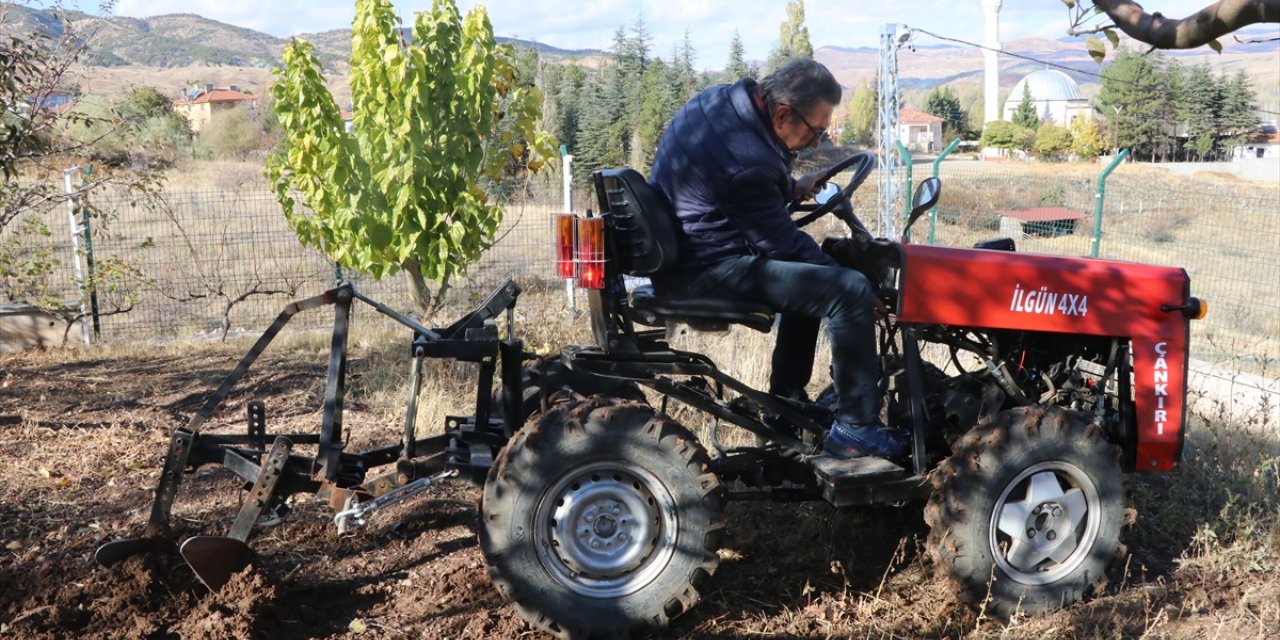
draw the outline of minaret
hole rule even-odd
[[[1002,110],[999,103],[999,67],[998,52],[1002,46],[999,39],[999,29],[998,14],[1002,4],[1002,0],[982,0],[985,19],[985,38],[983,44],[985,48],[983,52],[985,62],[984,123],[1002,119]]]

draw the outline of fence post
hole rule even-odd
[[[1098,179],[1095,197],[1095,218],[1090,257],[1097,258],[1099,254],[1100,242],[1102,231],[1103,206],[1105,193],[1105,184],[1108,177],[1111,173],[1129,154],[1129,149],[1123,149],[1102,173]]]
[[[93,334],[96,339],[100,339],[100,313],[96,285],[94,254],[90,223],[90,215],[88,207],[81,207],[87,272],[87,279],[89,290],[90,309],[92,317]]]
[[[932,167],[932,177],[939,177],[940,168],[940,164],[961,142],[961,137],[956,137],[933,162]],[[933,245],[935,241],[936,217],[937,204],[930,209],[929,218],[929,232],[927,242],[928,245]]]
[[[903,226],[905,227],[910,214],[912,204],[911,200],[912,188],[912,159],[910,153],[900,140],[895,140],[895,148],[906,169],[906,188],[903,193],[904,207],[904,211]],[[905,242],[909,242],[910,238],[910,231],[908,230],[901,239]]]
[[[81,263],[80,244],[80,229],[76,217],[75,191],[72,185],[72,173],[79,171],[81,167],[75,166],[63,171],[65,193],[67,200],[68,218],[72,243],[74,272],[79,294],[79,308],[83,339],[86,345],[92,345],[88,314],[85,304],[85,279]]]

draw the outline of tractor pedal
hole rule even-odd
[[[807,459],[819,481],[833,487],[875,483],[907,476],[907,470],[896,464],[883,458],[869,456],[847,459],[838,458],[827,454],[822,454]]]

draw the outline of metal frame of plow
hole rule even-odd
[[[341,533],[350,523],[363,524],[368,513],[417,494],[444,477],[465,469],[474,481],[481,481],[492,457],[518,426],[521,363],[527,358],[521,341],[514,339],[514,306],[521,290],[513,281],[507,281],[462,319],[443,329],[429,328],[357,292],[350,283],[288,305],[186,424],[173,431],[143,537],[108,542],[94,554],[99,564],[110,566],[142,552],[175,549],[168,522],[183,476],[206,464],[222,465],[252,486],[227,536],[194,536],[177,547],[198,578],[215,592],[254,558],[246,542],[261,517],[286,513],[285,498],[297,493],[327,494],[331,506],[341,510],[335,521]],[[265,405],[259,400],[248,401],[246,434],[204,434],[201,430],[237,383],[295,314],[326,305],[336,306],[320,433],[268,435]],[[343,409],[346,390],[347,346],[353,304],[357,299],[415,332],[411,347],[410,387],[402,438],[398,444],[358,453],[346,452],[343,440]],[[416,409],[422,381],[422,363],[425,358],[441,358],[480,363],[474,417],[448,417],[443,434],[416,438]],[[500,357],[502,383],[516,392],[508,395],[503,420],[490,420],[490,393]],[[500,342],[494,321],[505,310],[509,339]],[[367,479],[371,469],[395,463],[395,471]],[[293,452],[300,444],[317,446],[313,458]]]

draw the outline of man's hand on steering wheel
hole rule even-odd
[[[812,199],[831,176],[828,171],[820,171],[801,176],[800,178],[796,179],[791,196],[792,203],[797,203]]]
[[[841,172],[852,167],[853,175],[847,185],[824,203],[811,205],[804,205],[793,202],[789,209],[793,211],[805,211],[810,212],[796,220],[796,224],[802,227],[829,213],[833,213],[853,229],[866,231],[854,213],[850,198],[852,194],[868,177],[876,165],[876,155],[870,152],[859,152],[837,163],[827,170],[814,174],[809,174],[797,180],[797,192],[801,181],[816,176],[813,186],[820,185]]]

